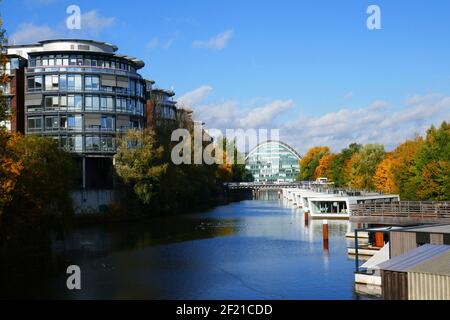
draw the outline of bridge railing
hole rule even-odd
[[[350,207],[352,216],[359,217],[385,217],[408,218],[429,218],[444,219],[442,218],[450,219],[450,202],[416,201],[400,201],[402,202],[380,203],[370,203],[351,205]]]

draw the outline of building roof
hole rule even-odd
[[[114,52],[118,50],[118,47],[116,45],[105,42],[93,40],[79,39],[50,39],[48,40],[39,41],[38,43],[43,45],[43,44],[59,42],[71,42],[90,43],[100,45],[104,45],[112,48]]]
[[[409,270],[409,272],[428,273],[441,275],[450,276],[450,250],[435,258],[423,263]]]
[[[404,231],[410,232],[429,233],[446,234],[450,234],[450,225],[438,225],[434,226],[424,226],[412,228],[405,229]]]
[[[441,256],[445,253],[450,253],[450,246],[446,245],[432,245],[428,244],[409,251],[402,255],[393,258],[386,262],[379,265],[380,269],[383,270],[401,272],[407,272],[420,265],[430,261],[430,260]]]
[[[39,54],[42,52],[56,52],[60,51],[77,52],[89,52],[97,54],[107,54],[119,58],[125,59],[134,64],[139,69],[144,67],[145,65],[144,61],[131,56],[115,53],[119,50],[116,45],[105,42],[86,39],[50,39],[37,42],[37,43],[25,45],[8,45],[7,48],[16,50],[25,48],[26,54]],[[87,51],[76,47],[74,49],[67,47],[68,44],[91,45],[91,49]],[[96,50],[91,50],[93,46]]]
[[[168,96],[171,97],[175,96],[175,92],[171,90],[158,88],[154,88],[153,87],[152,92],[160,93]]]
[[[66,38],[68,39],[61,38],[63,39],[53,39],[38,41],[37,43],[27,44],[11,45],[7,45],[8,48],[14,48],[35,47],[40,47],[45,44],[59,42],[71,42],[90,43],[99,45],[103,45],[111,47],[114,51],[115,51],[119,50],[117,46],[109,43],[99,41],[82,39],[74,39]]]
[[[302,158],[296,150],[287,144],[280,141],[269,140],[264,142],[263,142],[258,145],[249,152],[245,159],[247,160],[249,158],[255,153],[263,146],[268,145],[266,144],[276,143],[284,147],[285,148],[298,158],[298,160],[302,159]]]

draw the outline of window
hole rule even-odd
[[[82,99],[82,95],[68,95],[67,98],[67,106],[69,110],[78,111],[82,111],[83,106]]]
[[[68,129],[67,116],[61,116],[60,119],[60,129],[62,130],[66,130]]]
[[[40,117],[36,117],[32,118],[28,118],[28,123],[27,121],[28,127],[28,132],[37,132],[42,130],[42,118]]]
[[[100,87],[100,81],[99,76],[86,76],[85,79],[85,90],[88,91],[98,91]]]
[[[82,130],[82,116],[80,115],[68,115],[67,118],[67,126],[68,130],[78,130],[76,131]]]
[[[54,91],[59,89],[59,76],[57,75],[46,75],[45,78],[45,90],[48,91]]]
[[[66,91],[67,89],[67,76],[65,75],[60,75],[60,90],[62,91]]]
[[[48,132],[49,131],[59,130],[59,124],[60,126],[59,117],[55,116],[50,116],[52,117],[46,117],[45,120],[45,128]]]
[[[27,83],[28,91],[40,91],[42,90],[43,80],[42,76],[33,76],[27,78]]]
[[[76,152],[82,152],[82,136],[78,135],[76,136],[67,136],[61,137],[61,147],[67,151]]]
[[[99,111],[99,96],[93,96],[87,95],[85,98],[85,111]]]
[[[59,105],[58,100],[58,96],[46,96],[44,100],[45,100],[45,106],[46,110],[53,110],[57,109]]]
[[[113,152],[115,151],[115,147],[114,146],[115,142],[113,137],[107,137],[103,136],[101,139],[101,145],[102,151]]]
[[[114,102],[113,97],[107,96],[108,97],[103,96],[101,99],[101,110],[104,111],[114,111]]]
[[[60,109],[66,109],[67,107],[67,96],[65,95],[61,95],[60,98]]]
[[[111,116],[102,116],[101,121],[101,129],[104,131],[113,131],[114,129],[114,118]]]
[[[81,75],[68,75],[67,78],[67,86],[69,91],[81,91],[82,89],[82,84]]]
[[[70,56],[69,61],[69,65],[70,65],[72,66],[77,64],[77,60],[75,56]]]
[[[98,136],[86,136],[86,151],[100,151],[100,137]]]
[[[122,97],[118,97],[116,100],[116,108],[117,112],[127,112],[127,99]]]

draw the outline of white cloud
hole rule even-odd
[[[223,132],[227,129],[256,129],[260,128],[271,129],[279,129],[281,140],[291,145],[301,153],[305,153],[310,147],[320,145],[328,145],[335,153],[355,142],[363,144],[374,143],[380,143],[385,145],[387,150],[391,150],[401,143],[420,134],[425,134],[427,129],[433,124],[437,126],[444,120],[450,120],[450,96],[439,94],[420,95],[409,98],[400,108],[395,108],[384,101],[378,100],[365,107],[355,109],[343,108],[337,111],[317,116],[302,114],[293,120],[278,126],[277,117],[292,109],[295,104],[293,100],[277,100],[264,104],[258,99],[251,103],[245,103],[231,100],[205,104],[205,100],[213,90],[210,86],[203,86],[184,95],[180,100],[183,104],[194,108],[194,119],[205,122],[207,127],[219,129]]]
[[[81,28],[83,33],[89,33],[94,35],[98,35],[102,32],[107,28],[112,26],[115,21],[115,17],[103,17],[99,15],[96,10],[91,10],[81,15]]]
[[[192,91],[185,94],[180,98],[178,99],[178,103],[184,107],[191,108],[196,105],[200,103],[211,93],[213,89],[212,87],[207,85],[204,85]]]
[[[280,100],[276,100],[266,105],[261,107],[257,107],[251,110],[240,122],[243,128],[257,128],[263,126],[267,126],[271,124],[272,120],[285,111],[293,107],[295,103],[291,100],[284,101]]]
[[[21,24],[15,32],[11,34],[10,39],[10,44],[25,44],[34,43],[40,40],[50,39],[53,38],[58,37],[59,33],[55,30],[45,25],[40,26],[32,23],[25,23]]]
[[[198,47],[211,49],[220,50],[225,48],[226,47],[234,32],[232,29],[230,29],[215,36],[206,41],[198,40],[194,41],[193,44],[194,47]]]
[[[98,14],[96,10],[91,10],[81,15],[81,30],[68,30],[65,26],[65,22],[60,24],[56,27],[52,27],[47,25],[37,25],[33,23],[24,23],[20,25],[17,30],[10,35],[10,44],[27,44],[34,43],[41,40],[46,40],[56,38],[70,37],[75,34],[81,37],[97,36],[105,30],[113,25],[115,21],[115,17],[103,17]]]
[[[159,42],[159,39],[156,37],[152,38],[146,45],[146,48],[150,50],[154,49],[158,46]]]
[[[211,103],[205,103],[205,99],[210,95],[213,90],[211,86],[204,85],[184,95],[178,100],[180,105],[194,109],[194,119],[205,122],[208,128],[221,129],[224,133],[226,129],[244,129],[271,128],[275,125],[274,120],[284,112],[294,106],[294,102],[291,100],[284,101],[280,100],[276,100],[265,104],[257,103],[257,99],[247,103],[239,102],[230,100],[226,101]]]
[[[423,135],[432,124],[437,125],[444,120],[450,120],[450,97],[438,94],[431,95],[417,96],[408,99],[402,107],[396,111],[384,101],[376,101],[369,106],[357,109],[343,109],[316,117],[301,116],[296,120],[287,124],[280,129],[281,139],[295,147],[299,152],[304,153],[309,148],[316,145],[328,145],[336,152],[354,142],[363,144],[372,143],[380,143],[385,145],[389,151],[409,138],[413,138],[419,134]]]

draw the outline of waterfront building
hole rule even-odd
[[[80,169],[79,186],[85,189],[97,189],[112,188],[113,180],[113,157],[116,151],[116,136],[131,128],[144,128],[144,107],[146,100],[145,81],[137,71],[144,66],[144,62],[135,58],[117,53],[117,46],[102,42],[87,40],[62,39],[41,41],[36,44],[11,46],[7,49],[9,55],[21,57],[27,61],[27,67],[25,71],[24,120],[24,134],[35,134],[45,136],[56,140],[61,148],[73,153]]]
[[[320,219],[349,219],[352,212],[352,206],[360,204],[374,204],[379,203],[388,204],[400,201],[399,195],[387,195],[376,192],[372,192],[340,189],[336,188],[331,184],[324,184],[319,182],[315,182],[307,185],[302,185],[296,188],[282,188],[282,195],[295,206],[301,208],[308,213],[310,217]]]
[[[246,168],[252,175],[255,182],[267,182],[271,183],[278,182],[291,182],[296,181],[300,171],[300,163],[301,157],[293,148],[282,142],[276,141],[269,141],[262,143],[252,150],[246,157]]]
[[[147,127],[152,128],[166,126],[172,127],[178,125],[177,108],[176,103],[173,99],[175,92],[165,89],[153,88],[154,81],[147,81],[146,99],[146,123]]]
[[[0,123],[0,125],[6,127],[8,131],[22,134],[25,132],[24,113],[24,79],[25,75],[26,59],[14,54],[6,56],[8,60],[6,64],[5,73],[9,80],[7,84],[1,86],[0,91],[7,107],[7,114],[10,118],[4,123]]]
[[[379,265],[381,272],[382,294],[384,299],[389,300],[450,300],[450,245],[440,245],[426,244],[417,248],[395,257]]]

